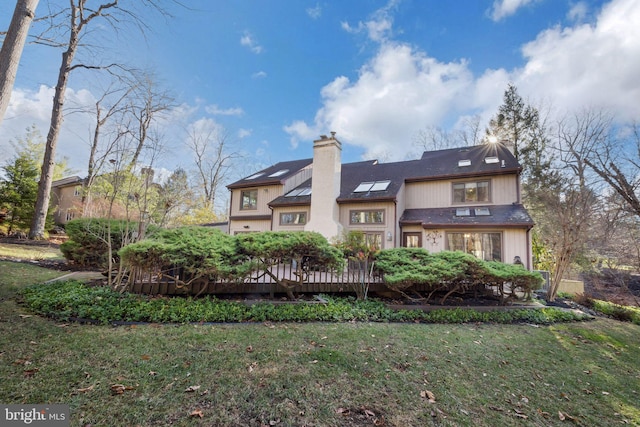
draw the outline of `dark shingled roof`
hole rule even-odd
[[[476,146],[424,152],[420,159],[389,163],[379,163],[375,161],[366,161],[342,164],[340,195],[337,199],[337,203],[382,201],[395,200],[399,190],[404,182],[414,182],[456,178],[509,174],[518,173],[522,168],[507,147],[501,144],[489,144]],[[261,171],[263,175],[252,180],[244,179],[229,185],[229,189],[244,187],[266,185],[279,183],[300,169],[312,163],[312,158],[298,161],[282,162]],[[311,195],[303,196],[287,197],[283,195],[270,202],[269,206],[310,205]],[[388,187],[383,191],[353,192],[362,182],[390,181]],[[283,169],[289,169],[289,173],[269,179],[268,175]],[[311,187],[311,180],[307,180],[296,188]],[[486,163],[485,158],[494,158],[494,163]],[[461,166],[459,161],[467,161],[468,166]]]
[[[84,179],[79,177],[80,176],[69,176],[71,177],[66,177],[52,182],[51,186],[54,187],[60,187],[69,185],[74,184],[82,184],[84,183]]]
[[[468,208],[470,212],[470,216],[456,216],[456,207],[417,209],[406,209],[403,213],[399,221],[401,226],[409,225],[413,224],[420,225],[424,228],[436,228],[454,226],[458,227],[462,226],[475,227],[493,227],[497,226],[506,227],[529,228],[533,227],[534,222],[522,204],[512,204],[510,205],[497,205],[460,207],[463,208]],[[478,208],[489,208],[490,215],[477,216],[475,210]]]
[[[272,207],[283,206],[299,206],[310,205],[311,201],[311,195],[301,196],[294,196],[286,197],[286,195],[282,195],[271,201],[268,205]],[[308,179],[298,186],[297,189],[306,188],[311,188],[311,179]]]
[[[312,163],[312,159],[303,159],[301,160],[297,160],[282,162],[278,163],[240,180],[233,183],[227,186],[228,189],[256,186],[263,186],[276,184],[280,184],[289,177],[295,174],[305,167]],[[268,177],[272,174],[283,170],[287,170],[287,172],[281,175],[274,177]],[[258,174],[262,174],[253,179],[247,179]]]
[[[420,160],[407,164],[406,181],[415,181],[452,178],[463,176],[477,176],[516,173],[522,168],[507,147],[502,144],[487,144],[475,146],[424,152]],[[486,158],[496,158],[496,163],[486,163]],[[469,166],[460,166],[460,161],[470,161]]]

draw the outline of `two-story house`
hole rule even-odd
[[[54,209],[54,223],[62,225],[73,219],[81,217],[83,208],[83,193],[85,180],[77,176],[70,176],[53,182],[51,188],[51,199],[50,204]]]
[[[532,266],[530,231],[534,224],[521,202],[520,179],[521,167],[510,150],[501,143],[425,152],[420,159],[390,163],[367,161],[341,164],[341,144],[333,134],[314,141],[313,158],[279,163],[229,185],[230,199],[229,230],[231,234],[261,231],[302,230],[319,232],[330,240],[339,239],[346,231],[357,230],[362,231],[370,245],[380,248],[407,247],[421,247],[433,252],[445,250],[462,250],[483,259],[511,262],[518,256],[528,269]]]

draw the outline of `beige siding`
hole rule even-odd
[[[402,247],[402,229],[400,228],[399,221],[405,209],[406,199],[406,192],[407,186],[404,182],[400,188],[396,196],[396,205],[392,208],[396,211],[394,219],[393,217],[394,225],[394,236],[393,241],[394,247]]]
[[[518,201],[517,188],[517,174],[503,176],[476,178],[457,180],[434,181],[411,183],[406,184],[406,209],[432,208],[436,208],[452,206],[452,195],[453,197],[452,183],[457,182],[483,181],[490,180],[490,200],[489,204],[510,204]],[[478,204],[488,204],[483,202]]]
[[[54,188],[51,203],[56,206],[56,210],[54,214],[54,221],[59,224],[64,224],[68,222],[67,218],[67,214],[71,214],[75,218],[80,218],[82,211],[82,198],[81,193],[82,189],[81,185],[74,185],[70,186]],[[75,195],[76,188],[80,191],[80,195]]]
[[[289,207],[279,207],[273,209],[273,231],[304,231],[304,224],[288,225],[280,225],[280,213],[293,213],[302,212],[306,213],[308,222],[310,218],[310,210],[309,206],[293,206]]]
[[[311,178],[312,174],[312,166],[310,165],[300,170],[297,174],[292,176],[287,179],[284,185],[283,194],[287,193],[301,184],[305,181]]]
[[[378,233],[382,233],[382,249],[393,248],[396,241],[396,226],[398,218],[395,217],[395,204],[392,202],[383,202],[379,203],[364,203],[340,204],[339,222],[343,225],[345,232],[354,230],[366,232]],[[350,211],[361,211],[380,210],[384,211],[384,223],[380,224],[350,224]],[[391,233],[392,240],[388,241],[388,233]],[[398,235],[398,246],[400,241]]]
[[[533,268],[529,265],[528,257],[529,251],[527,245],[527,231],[523,229],[508,229],[503,231],[503,262],[508,263],[512,263],[515,256],[519,256],[528,269]]]
[[[233,235],[240,233],[251,232],[271,231],[271,220],[235,220],[230,223],[230,234]]]
[[[271,210],[267,204],[283,194],[283,185],[270,185],[272,186],[248,187],[240,189],[236,189],[232,190],[232,194],[230,216],[244,216],[267,215],[271,215]],[[241,210],[240,207],[242,191],[253,190],[253,189],[257,190],[257,210]]]

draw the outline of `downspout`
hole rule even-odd
[[[270,231],[273,231],[273,220],[274,222],[273,213],[273,208],[270,206],[268,206],[271,211],[270,220]]]
[[[230,196],[228,220],[227,234],[231,235],[231,219],[232,215],[233,197],[233,190],[231,190],[230,193],[231,193]]]
[[[533,268],[532,249],[531,234],[532,228],[528,228],[526,232],[527,257],[527,270],[531,271]]]
[[[397,199],[394,199],[394,239],[393,244],[394,242],[394,248],[398,247],[397,243],[398,239],[398,235],[400,232],[400,227],[398,223],[397,216]]]

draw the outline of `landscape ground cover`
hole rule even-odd
[[[18,304],[15,291],[8,291],[0,304],[0,403],[68,403],[71,407],[72,425],[222,425],[237,426],[288,425],[341,426],[380,425],[394,426],[453,425],[640,425],[640,326],[607,319],[545,326],[472,323],[457,325],[354,322],[342,323],[276,323],[101,326],[57,322],[34,315]],[[42,273],[33,265],[24,283]],[[9,282],[2,264],[0,287],[5,288]]]

